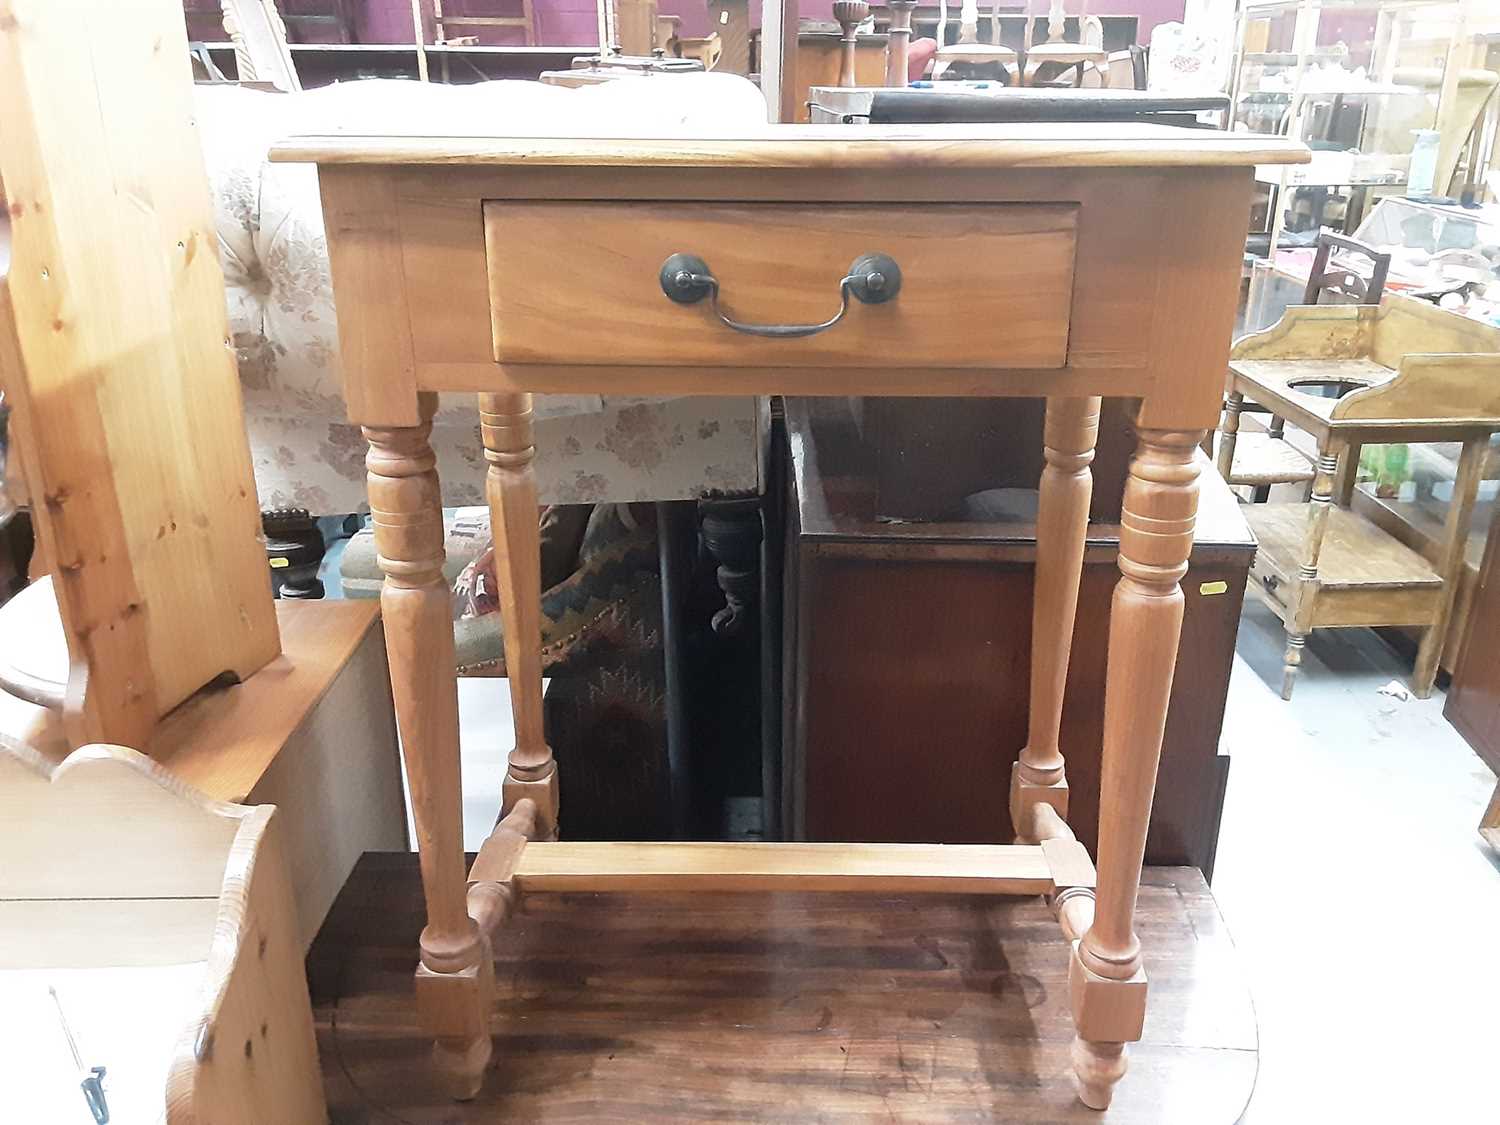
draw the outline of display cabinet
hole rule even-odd
[[[1430,203],[1394,196],[1380,200],[1353,232],[1354,239],[1392,257],[1386,284],[1387,292],[1439,301],[1444,307],[1486,324],[1500,324],[1500,204],[1491,203],[1470,208]],[[1289,306],[1301,302],[1315,250],[1312,246],[1280,248],[1273,257],[1253,264],[1243,329],[1253,332],[1271,326]],[[1323,301],[1338,301],[1337,294],[1326,294]]]
[[[1483,144],[1491,131],[1480,127],[1499,75],[1482,67],[1477,44],[1494,18],[1467,0],[1247,0],[1241,11],[1232,89],[1231,129],[1294,136],[1314,150],[1313,162],[1293,170],[1261,168],[1256,177],[1267,193],[1263,222],[1266,245],[1286,245],[1285,232],[1314,232],[1322,224],[1349,230],[1364,218],[1368,197],[1385,189],[1405,188],[1418,130],[1436,131],[1434,188],[1418,187],[1421,196],[1447,191],[1460,169],[1460,152],[1467,147],[1464,183],[1477,179]]]

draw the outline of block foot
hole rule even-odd
[[[473,1099],[481,1089],[492,1052],[491,1040],[487,1034],[468,1041],[439,1040],[434,1042],[432,1055],[434,1068],[442,1091],[453,1100],[466,1101]]]
[[[1076,1036],[1071,1047],[1078,1095],[1083,1104],[1094,1110],[1106,1110],[1111,1102],[1114,1088],[1126,1072],[1128,1064],[1124,1043],[1095,1042]]]

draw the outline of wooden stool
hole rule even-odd
[[[621,139],[323,137],[283,143],[272,158],[319,163],[351,417],[364,426],[392,679],[421,851],[428,923],[421,936],[416,1001],[435,1038],[434,1061],[456,1097],[476,1094],[491,1052],[492,939],[522,894],[547,891],[800,890],[1049,895],[1070,946],[1078,1094],[1089,1107],[1106,1107],[1145,1018],[1146,977],[1133,917],[1184,602],[1179,585],[1191,549],[1197,500],[1197,444],[1216,419],[1235,306],[1253,164],[1303,161],[1305,149],[1280,139],[1135,125],[955,126],[938,136],[876,126],[836,136],[819,127],[781,126],[748,140],[668,136]],[[569,389],[613,392],[1046,396],[1028,735],[1011,781],[1015,845],[616,843],[560,842],[556,766],[542,730],[538,552],[531,395]],[[477,391],[517,742],[504,786],[504,814],[465,877],[452,633],[438,484],[428,437],[438,389]],[[1124,491],[1118,582],[1109,625],[1098,868],[1067,826],[1068,788],[1058,734],[1091,494],[1091,463],[1102,394],[1138,398],[1136,453]],[[1178,232],[1169,262],[1159,231]]]

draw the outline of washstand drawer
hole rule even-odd
[[[1078,206],[1069,204],[861,205],[495,201],[484,205],[495,358],[501,363],[680,366],[1046,368],[1066,363]],[[852,284],[843,319],[816,332],[808,331],[839,313],[842,281],[857,260],[878,253],[895,262],[877,260],[871,285]],[[802,326],[802,333],[761,334],[768,326]],[[672,286],[692,304],[667,296]],[[744,326],[729,327],[719,314]]]

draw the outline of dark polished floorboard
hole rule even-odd
[[[1257,1059],[1254,1015],[1234,951],[1210,894],[1196,869],[1151,869],[1142,892],[1139,928],[1153,990],[1145,1034],[1108,1115],[1093,1114],[1075,1101],[1070,1078],[1066,945],[1041,900],[837,895],[533,895],[496,941],[497,1001],[493,1018],[495,1054],[483,1092],[473,1103],[442,1100],[429,1081],[428,1042],[416,1024],[410,991],[423,903],[414,855],[367,855],[356,868],[308,957],[319,1042],[332,1121],[435,1123],[567,1121],[1018,1121],[1230,1125],[1250,1099]]]

